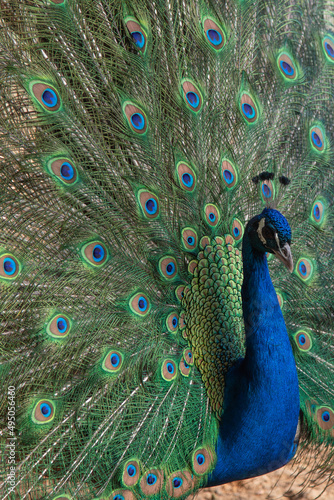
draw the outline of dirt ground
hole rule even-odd
[[[293,485],[291,474],[292,469],[287,466],[286,467],[260,477],[231,483],[221,486],[203,489],[196,495],[195,500],[270,500],[278,499],[289,500],[315,500],[317,497],[321,500],[334,500],[334,485],[329,486],[322,494],[324,487],[307,487],[305,491],[301,491],[303,486],[303,477],[297,478]]]

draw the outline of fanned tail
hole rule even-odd
[[[292,225],[295,271],[290,277],[270,260],[271,273],[281,304],[298,365],[305,446],[326,445],[326,454],[316,456],[310,481],[331,477],[334,417],[333,384],[333,220],[332,115],[334,44],[330,2],[213,2],[117,1],[2,1],[0,70],[2,122],[0,132],[1,217],[0,278],[3,308],[0,374],[16,389],[2,395],[1,417],[5,426],[8,395],[16,400],[16,480],[14,490],[8,478],[3,484],[3,498],[92,498],[109,495],[113,499],[184,497],[204,484],[215,463],[215,447],[226,371],[244,352],[240,291],[242,272],[239,250],[245,223],[266,204],[277,205]],[[221,292],[220,302],[207,299],[213,289]],[[209,312],[192,324],[193,310]],[[2,472],[8,474],[8,454],[3,454]],[[284,188],[277,179],[286,175],[292,182]]]

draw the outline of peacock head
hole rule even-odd
[[[246,230],[249,236],[252,247],[260,252],[264,253],[268,252],[274,254],[292,273],[293,269],[293,261],[290,247],[291,241],[291,229],[285,217],[277,210],[270,208],[265,208],[260,214],[251,219],[247,226]]]

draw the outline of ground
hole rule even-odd
[[[303,484],[303,477],[297,478],[293,484],[291,484],[291,467],[288,466],[260,477],[242,481],[238,481],[221,486],[203,489],[196,497],[195,500],[272,500],[277,499],[288,500],[314,500],[318,498],[321,500],[334,500],[334,485],[329,486],[321,495],[323,488],[322,486],[314,488],[308,487],[304,491],[300,492]]]

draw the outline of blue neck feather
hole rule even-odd
[[[294,453],[294,439],[298,422],[299,408],[299,394],[297,374],[295,362],[283,317],[273,285],[270,278],[266,256],[252,247],[246,230],[243,241],[243,260],[244,278],[242,290],[243,311],[246,339],[246,356],[235,364],[227,374],[224,398],[224,411],[220,424],[218,441],[216,446],[217,464],[209,479],[209,486],[260,475],[281,467],[291,459]]]

